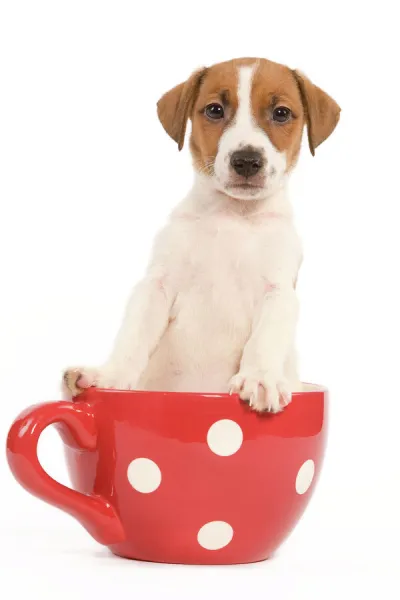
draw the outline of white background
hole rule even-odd
[[[197,67],[237,56],[262,56],[300,68],[337,100],[343,109],[340,126],[313,159],[305,148],[292,184],[292,198],[306,253],[299,284],[302,312],[298,335],[303,379],[325,384],[331,389],[330,441],[323,476],[313,501],[299,527],[272,561],[252,566],[221,568],[196,568],[142,564],[113,558],[68,516],[26,494],[12,479],[3,456],[0,463],[0,596],[8,600],[23,594],[31,599],[102,598],[195,598],[243,597],[306,600],[363,597],[368,594],[389,599],[399,597],[400,476],[399,459],[399,305],[398,262],[400,247],[399,224],[399,123],[398,26],[389,1],[374,2],[234,2],[57,0],[3,0],[0,5],[0,245],[2,293],[0,302],[1,404],[0,436],[3,442],[12,419],[28,404],[60,398],[59,383],[62,368],[72,363],[97,364],[106,357],[131,287],[144,269],[153,235],[190,186],[192,174],[188,149],[180,154],[157,122],[155,104],[161,94],[187,77]],[[67,482],[59,439],[51,429],[41,440],[41,458],[49,473]]]

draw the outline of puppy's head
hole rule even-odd
[[[269,197],[281,186],[288,173],[295,164],[299,153],[303,127],[307,125],[310,150],[314,154],[315,148],[331,134],[338,122],[340,109],[334,100],[300,73],[282,65],[263,59],[236,59],[196,71],[188,80],[166,93],[158,102],[158,115],[163,126],[172,139],[177,142],[179,149],[183,147],[187,121],[192,119],[192,132],[190,142],[195,168],[210,180],[214,187],[231,197],[242,200],[257,200]]]

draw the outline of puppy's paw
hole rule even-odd
[[[280,411],[291,402],[291,393],[290,388],[286,381],[270,372],[263,371],[255,369],[243,369],[230,380],[230,393],[238,393],[241,399],[247,402],[256,412],[267,412],[276,413]]]
[[[68,392],[74,396],[78,395],[88,388],[93,386],[108,389],[129,390],[136,389],[139,378],[135,374],[131,369],[106,365],[100,369],[84,368],[71,368],[65,371],[63,378],[64,385]]]
[[[77,367],[79,368],[70,368],[65,371],[63,377],[63,382],[65,387],[72,396],[76,396],[86,389],[93,386],[97,385],[99,374],[96,369]]]

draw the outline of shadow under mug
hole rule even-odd
[[[307,506],[322,465],[326,434],[327,390],[306,384],[303,391],[294,394],[292,402],[282,413],[275,415],[258,415],[234,395],[109,390],[90,388],[73,401],[46,403],[28,408],[12,423],[7,442],[7,457],[12,472],[21,485],[31,493],[73,515],[96,540],[119,556],[146,561],[191,564],[233,564],[254,562],[269,558],[295,526]],[[64,442],[69,473],[74,489],[67,488],[46,474],[38,461],[37,446],[41,431],[55,423]]]

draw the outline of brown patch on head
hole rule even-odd
[[[214,162],[218,149],[218,143],[224,131],[231,124],[237,109],[238,103],[237,93],[238,81],[237,61],[233,60],[215,65],[209,69],[200,89],[194,107],[192,118],[192,133],[190,141],[190,146],[194,160],[195,168],[212,175]],[[211,121],[205,116],[204,111],[207,106],[214,103],[221,104],[224,110],[224,118],[219,121]]]
[[[290,69],[283,65],[260,58],[254,71],[251,101],[253,114],[258,126],[263,129],[276,149],[280,152],[285,152],[288,171],[295,163],[299,153],[304,122],[304,112],[301,98],[297,84]],[[273,110],[281,106],[290,109],[292,116],[288,122],[280,123],[273,120]]]

